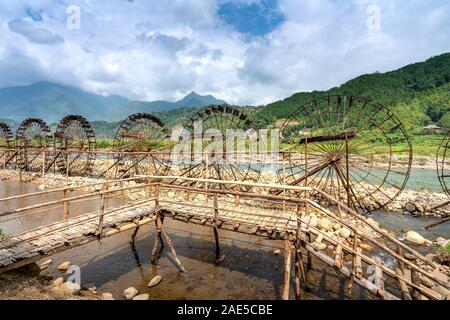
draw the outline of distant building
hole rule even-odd
[[[440,134],[445,133],[446,130],[445,129],[438,126],[434,124],[430,124],[424,127],[423,126],[423,131],[428,132],[429,132]]]

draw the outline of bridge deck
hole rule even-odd
[[[6,244],[0,246],[0,272],[14,269],[40,259],[45,256],[49,256],[54,254],[98,239],[99,212],[92,212],[94,213],[83,214],[65,221],[54,223],[50,225],[30,230],[19,235],[11,237]],[[128,230],[155,220],[154,202],[148,202],[135,205],[128,205],[110,209],[110,212],[105,211],[103,226],[104,229],[103,236],[108,237],[117,233]]]

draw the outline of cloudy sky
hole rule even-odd
[[[201,94],[210,94],[234,104],[262,104],[289,96],[295,92],[329,88],[340,84],[360,74],[391,70],[450,50],[450,1],[444,0],[243,0],[104,0],[1,0],[0,8],[0,87],[30,84],[42,80],[64,83],[102,94],[120,94],[131,99],[148,100],[176,100],[193,90]]]

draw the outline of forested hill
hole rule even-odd
[[[449,125],[450,111],[449,93],[450,87],[450,52],[432,58],[424,62],[413,64],[391,72],[370,74],[361,76],[349,81],[338,87],[325,91],[303,92],[295,94],[289,98],[266,105],[258,112],[252,115],[260,125],[269,125],[279,119],[287,118],[297,108],[317,97],[330,94],[348,94],[368,97],[372,100],[397,109],[401,108],[400,112],[405,112],[414,101],[416,107],[411,110],[416,114],[406,114],[409,118],[408,120],[414,122],[415,117],[422,122],[432,122]],[[431,107],[426,104],[431,102],[435,104]],[[421,101],[425,104],[420,105]]]

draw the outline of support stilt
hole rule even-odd
[[[285,248],[285,271],[283,289],[282,300],[289,300],[290,282],[291,261],[291,244],[289,240],[285,240],[284,244]]]
[[[162,252],[162,246],[163,248],[162,239],[162,235],[161,237],[162,229],[162,222],[159,216],[159,214],[157,214],[157,218],[155,222],[157,233],[154,245],[152,251],[152,257],[151,262],[152,264],[156,264],[158,257],[158,249],[160,242],[161,244],[161,248],[160,252]]]
[[[167,233],[163,227],[162,228],[162,232],[167,243],[171,252],[173,258],[178,267],[180,272],[184,272],[185,270],[183,266],[177,256],[175,249],[174,249],[172,241]]]

